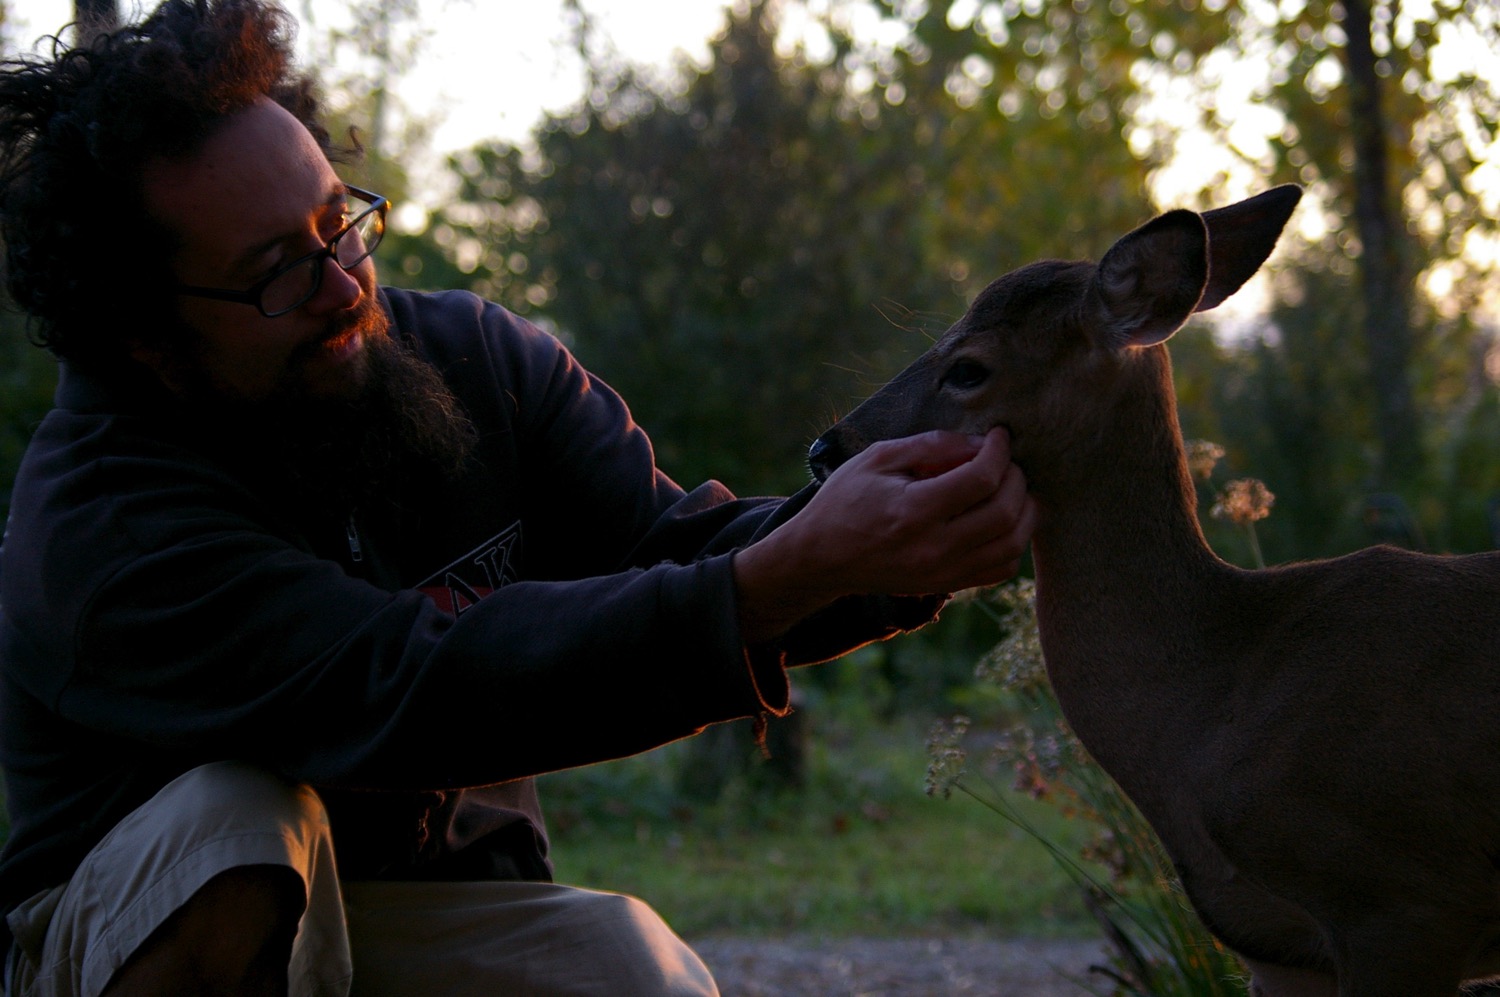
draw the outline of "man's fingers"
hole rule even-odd
[[[1010,579],[1018,573],[1026,544],[1011,536],[1006,536],[993,539],[971,549],[948,566],[951,577],[947,581],[950,590],[995,585]]]
[[[954,531],[955,545],[962,553],[963,563],[982,573],[994,572],[1003,578],[1014,574],[1013,564],[1018,563],[1035,529],[1038,513],[1036,501],[1027,493],[1024,475],[1018,467],[1010,466],[999,489],[950,520],[948,525]]]
[[[865,452],[872,467],[885,472],[895,472],[918,478],[929,478],[962,465],[974,459],[984,446],[980,439],[953,432],[935,430],[908,437],[878,442],[870,446]]]
[[[972,458],[938,475],[913,484],[913,492],[923,503],[930,503],[934,513],[949,518],[958,517],[977,505],[986,504],[1005,487],[1010,474],[1020,475],[1019,470],[1009,463],[1009,437],[1005,430],[997,428],[989,432]],[[1024,492],[1024,478],[1019,485]]]
[[[967,519],[978,522],[974,528],[981,531],[986,529],[985,523],[989,521],[1007,523],[1017,520],[1025,508],[1035,503],[1028,494],[1024,472],[1014,465],[1007,465],[1002,470],[998,487],[983,493],[976,502],[950,517],[955,524],[963,524]]]
[[[794,523],[819,522],[810,535],[820,538],[817,546],[830,560],[828,572],[840,592],[922,593],[993,584],[1014,575],[1036,520],[1023,473],[1011,463],[1008,432],[998,428],[979,438],[948,432],[933,432],[874,444],[834,473]]]

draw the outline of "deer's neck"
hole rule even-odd
[[[1178,423],[1169,362],[1164,348],[1155,348],[1134,359],[1113,383],[1087,426],[1071,429],[1067,443],[1042,446],[1026,472],[1042,512],[1034,544],[1039,562],[1045,562],[1048,581],[1075,590],[1137,590],[1136,580],[1152,579],[1156,584],[1188,584],[1181,571],[1215,562],[1198,524],[1196,491],[1189,474]]]
[[[1037,455],[1047,465],[1027,472],[1042,511],[1033,544],[1037,581],[1037,612],[1049,676],[1070,723],[1088,745],[1106,744],[1122,761],[1182,747],[1161,744],[1152,715],[1184,707],[1186,698],[1211,683],[1200,624],[1228,570],[1209,550],[1198,523],[1196,493],[1186,466],[1165,350],[1156,348],[1134,362],[1103,406],[1098,422],[1056,456]]]

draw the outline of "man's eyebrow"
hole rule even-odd
[[[254,276],[262,257],[278,246],[303,234],[300,229],[271,237],[248,248],[234,259],[230,265],[229,274],[230,278],[246,278]],[[340,205],[348,199],[348,188],[343,182],[337,182],[331,188],[320,208],[324,210]]]

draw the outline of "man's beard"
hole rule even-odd
[[[209,399],[200,391],[194,393],[213,423],[225,427],[261,468],[283,479],[294,501],[313,503],[339,515],[381,499],[393,499],[402,482],[415,474],[455,477],[466,464],[479,437],[474,425],[436,369],[380,326],[365,334],[357,389],[342,398],[319,398],[289,388],[257,401]]]
[[[473,424],[435,368],[403,343],[386,335],[367,337],[364,350],[365,376],[360,392],[350,400],[305,399],[280,413],[289,444],[283,460],[294,483],[310,497],[328,497],[353,509],[380,495],[390,496],[403,477],[418,470],[455,478],[467,462],[478,437]]]

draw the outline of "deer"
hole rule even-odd
[[[979,435],[1002,425],[1040,511],[1031,544],[1038,621],[1047,674],[1068,724],[1155,830],[1204,926],[1244,961],[1259,997],[1453,997],[1465,982],[1500,975],[1500,552],[1446,557],[1380,545],[1340,557],[1257,569],[1236,568],[1213,553],[1203,534],[1177,413],[1167,341],[1193,314],[1214,308],[1240,289],[1266,262],[1302,195],[1290,184],[1208,212],[1168,210],[1117,240],[1098,261],[1034,262],[992,281],[925,353],[816,439],[808,455],[819,482],[860,451],[881,441],[936,429]]]

